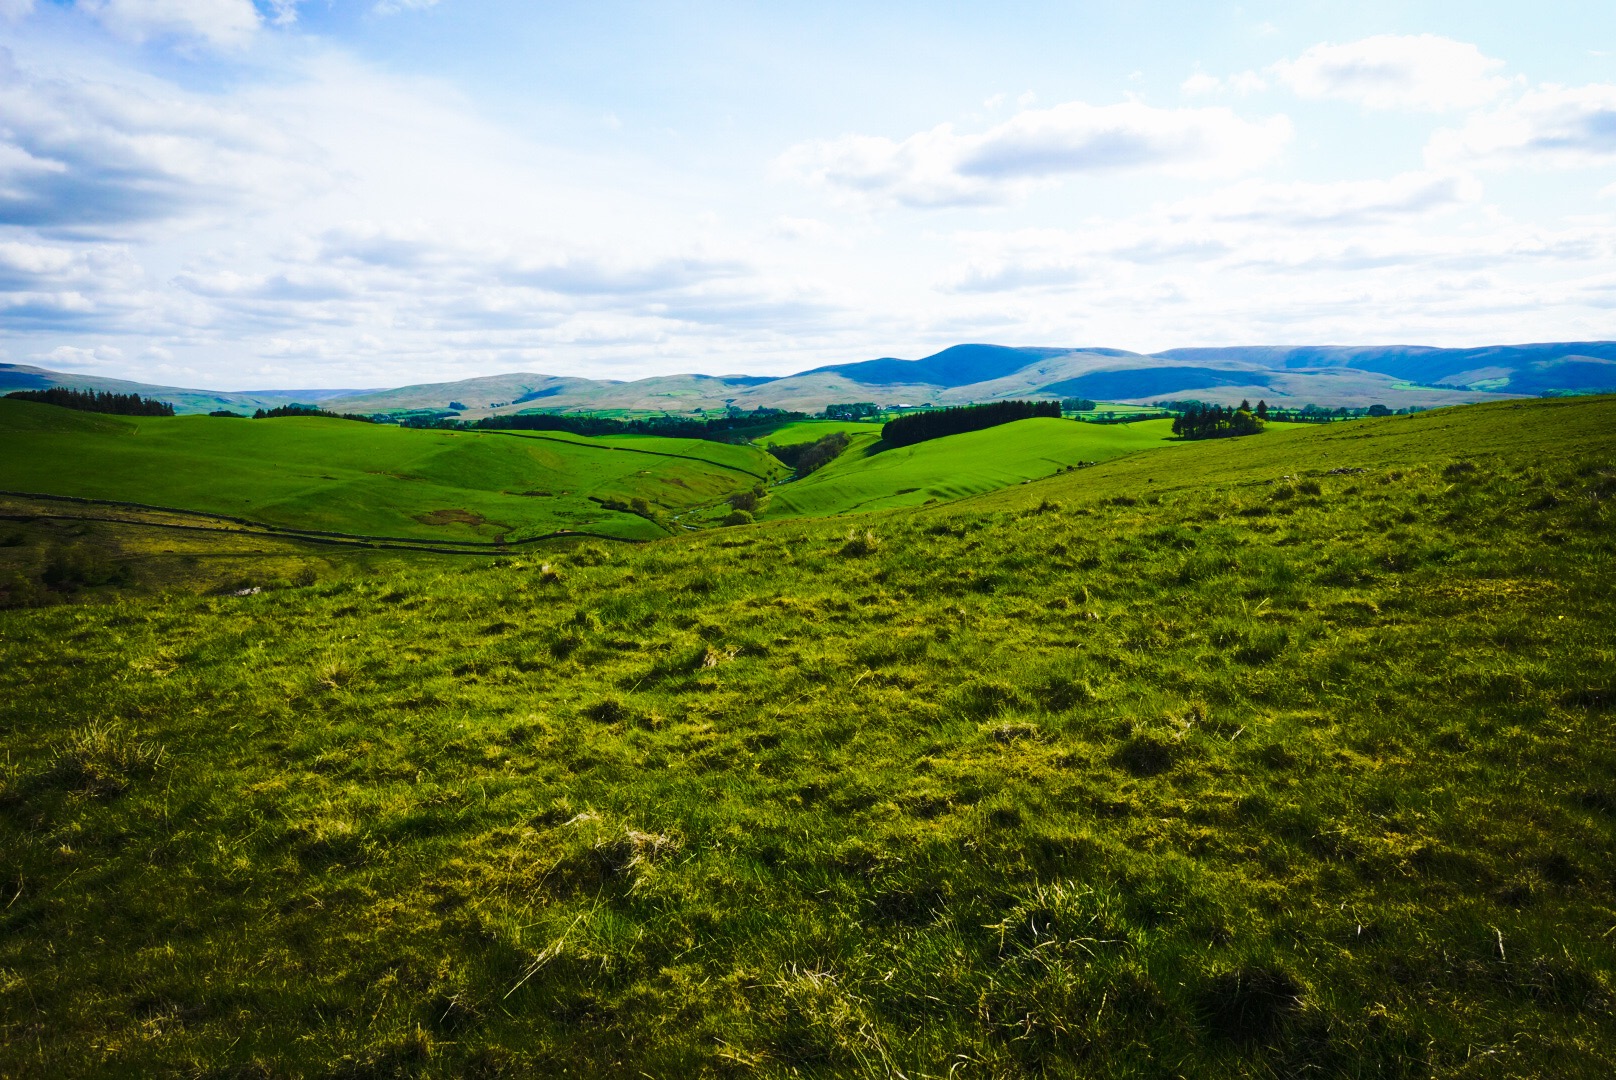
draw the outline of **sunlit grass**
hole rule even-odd
[[[829,520],[787,521],[511,561],[321,562],[315,581],[238,597],[166,593],[0,613],[6,759],[0,777],[0,1073],[11,1075],[771,1075],[1608,1076],[1616,1059],[1616,755],[1611,738],[1616,662],[1611,496],[1616,495],[1616,402],[1587,400],[1466,409],[1155,451],[952,504]]]

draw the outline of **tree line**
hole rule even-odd
[[[1342,407],[1330,408],[1309,403],[1299,408],[1287,408],[1269,405],[1261,399],[1252,413],[1258,420],[1297,423],[1325,423],[1341,420],[1411,414],[1426,411],[1424,406],[1409,406],[1394,410],[1382,404],[1375,404],[1365,407]],[[1183,414],[1198,409],[1204,410],[1212,407],[1210,403],[1194,399],[1182,400],[1163,400],[1154,402],[1153,407]],[[1243,403],[1243,407],[1249,407],[1249,403]]]
[[[909,414],[887,422],[882,428],[882,441],[891,447],[903,446],[955,434],[979,430],[1033,417],[1061,418],[1061,404],[1057,401],[1025,401],[1013,400],[977,405],[971,405]]]
[[[809,419],[805,413],[760,407],[752,412],[707,419],[698,419],[668,415],[626,420],[598,417],[540,413],[484,417],[469,425],[462,423],[435,423],[430,426],[494,430],[561,431],[582,435],[647,434],[677,438],[691,438],[723,441],[723,436],[766,422],[786,422]]]
[[[375,423],[374,418],[364,415],[348,413],[336,413],[315,407],[295,404],[290,404],[266,410],[261,408],[255,410],[252,419],[258,419],[288,417],[324,417],[368,423]]]
[[[148,399],[134,393],[123,394],[56,387],[32,391],[26,390],[7,393],[8,398],[33,401],[81,411],[129,416],[173,416],[176,412],[171,404],[154,399]]]
[[[1264,429],[1264,418],[1267,412],[1265,403],[1259,403],[1259,413],[1253,414],[1249,401],[1242,401],[1240,407],[1227,409],[1218,405],[1192,407],[1173,420],[1172,433],[1186,439],[1202,439],[1251,435],[1259,433]]]

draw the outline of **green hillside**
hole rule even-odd
[[[1482,406],[1151,451],[953,504],[691,534],[637,547],[585,545],[542,560],[412,558],[342,570],[318,552],[319,580],[242,597],[99,593],[106,601],[0,612],[0,876],[0,1076],[1607,1077],[1616,1071],[1616,589],[1616,398]],[[24,522],[0,554],[47,541]]]
[[[253,420],[204,417],[140,418],[86,414],[28,402],[0,400],[0,489],[131,502],[232,515],[286,527],[387,536],[516,540],[560,529],[593,531],[626,538],[655,538],[669,530],[641,515],[605,509],[597,500],[646,499],[653,513],[673,513],[716,502],[779,471],[778,463],[760,450],[703,441],[634,436],[588,438],[562,433],[495,433],[414,430],[320,418]]]
[[[813,420],[794,422],[780,425],[753,440],[762,445],[771,446],[787,446],[805,442],[812,442],[831,434],[842,433],[851,437],[859,435],[879,436],[882,424],[869,422]]]
[[[839,459],[805,479],[776,491],[764,514],[770,518],[835,514],[955,499],[1046,476],[1085,462],[1094,462],[1161,445],[1171,437],[1170,421],[1143,421],[1135,424],[1097,425],[1041,417],[894,449],[881,449],[878,430],[859,436]]]

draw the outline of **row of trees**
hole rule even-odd
[[[56,387],[34,391],[17,391],[6,394],[8,398],[33,401],[88,412],[137,416],[172,416],[176,413],[172,405],[155,399],[146,399],[135,393],[123,394]]]
[[[1057,401],[1013,401],[973,405],[909,414],[887,422],[882,428],[882,441],[891,446],[904,446],[945,436],[983,429],[1033,417],[1061,418],[1061,404]]]
[[[1243,401],[1238,409],[1227,409],[1218,405],[1204,407],[1194,406],[1173,420],[1172,432],[1186,439],[1201,439],[1252,435],[1262,432],[1267,411],[1264,403],[1259,403],[1259,413],[1253,413],[1249,401]]]
[[[763,423],[786,422],[808,419],[805,413],[768,408],[760,408],[750,413],[741,413],[705,419],[668,415],[628,420],[597,417],[545,413],[523,414],[485,417],[469,425],[459,422],[439,422],[430,426],[465,427],[494,430],[562,431],[583,435],[648,434],[668,437],[705,439],[720,441],[740,430]]]
[[[324,417],[368,423],[375,423],[374,418],[365,415],[346,413],[334,413],[317,407],[295,404],[290,404],[266,410],[261,408],[255,410],[252,419],[259,419],[289,417]]]
[[[1261,399],[1252,411],[1256,419],[1287,422],[1320,423],[1360,418],[1410,414],[1425,411],[1423,406],[1410,406],[1394,410],[1382,404],[1375,404],[1365,407],[1325,407],[1310,403],[1298,408],[1271,407]],[[1206,410],[1213,407],[1208,403],[1197,400],[1164,400],[1154,402],[1154,407],[1184,414],[1196,409]],[[1242,402],[1241,408],[1250,409],[1249,402]]]

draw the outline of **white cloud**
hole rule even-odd
[[[851,136],[795,146],[779,159],[784,171],[848,195],[918,207],[943,207],[1000,203],[1065,176],[1126,171],[1153,171],[1202,176],[1234,174],[1272,161],[1291,134],[1290,122],[1283,115],[1251,122],[1222,107],[1169,110],[1132,102],[1103,106],[1074,102],[1047,109],[1023,112],[981,134],[961,135],[948,123],[899,141],[879,136]]]
[[[0,19],[5,19],[9,21],[16,21],[25,17],[34,10],[34,0],[0,0]]]
[[[26,275],[30,277],[59,275],[71,268],[75,261],[74,253],[67,248],[8,241],[0,243],[0,282],[10,275]]]
[[[261,26],[261,17],[251,0],[78,0],[77,7],[100,22],[116,35],[138,42],[154,38],[196,39],[218,48],[235,48],[245,45]],[[284,18],[289,5],[276,3],[277,14]]]
[[[1511,86],[1511,81],[1497,74],[1504,62],[1486,56],[1474,45],[1430,34],[1411,36],[1381,35],[1342,45],[1319,44],[1307,50],[1294,60],[1281,61],[1271,68],[1275,75],[1303,98],[1336,98],[1378,109],[1409,109],[1439,111],[1477,106],[1495,98]]]
[[[1196,71],[1180,85],[1181,92],[1191,96],[1205,96],[1227,92],[1232,92],[1243,96],[1268,90],[1268,81],[1255,71],[1247,71],[1223,78]]]
[[[379,0],[372,8],[373,13],[380,15],[392,15],[407,11],[415,11],[422,10],[435,6],[441,0]]]
[[[1616,257],[1616,225],[1588,222],[1554,231],[1496,219],[1496,211],[1480,203],[1481,185],[1468,176],[1410,173],[1384,180],[1281,184],[1256,180],[1238,183],[1206,195],[1170,203],[1127,219],[1093,222],[1082,228],[963,232],[954,237],[961,259],[941,274],[936,287],[947,294],[1058,294],[1066,300],[1137,288],[1192,267],[1203,291],[1228,287],[1253,297],[1275,299],[1317,276],[1375,274],[1400,279],[1409,289],[1423,289],[1428,275],[1596,263]],[[1287,277],[1277,291],[1272,275]],[[1485,231],[1467,227],[1485,220]]]
[[[62,345],[42,353],[33,354],[29,359],[42,366],[57,370],[73,370],[88,368],[104,367],[121,363],[125,357],[121,349],[111,346],[101,346],[90,348]]]
[[[42,77],[6,62],[10,57],[0,49],[0,225],[23,225],[50,229],[111,228],[190,215],[269,188],[292,192],[318,178],[296,160],[309,152],[296,139],[236,107],[223,107],[206,98],[140,80],[121,82]]]
[[[1247,181],[1173,205],[1167,216],[1183,219],[1264,222],[1292,227],[1321,226],[1343,227],[1358,226],[1429,213],[1479,201],[1482,187],[1475,179],[1464,174],[1413,172],[1382,180],[1277,183],[1263,180]]]
[[[1461,128],[1436,132],[1426,149],[1427,160],[1437,166],[1461,165],[1526,166],[1567,168],[1608,163],[1616,158],[1616,84],[1594,84],[1576,88],[1543,86],[1502,107],[1471,116]]]
[[[779,237],[792,240],[818,240],[835,236],[835,231],[825,222],[816,218],[789,216],[782,216],[776,219],[773,232]]]

